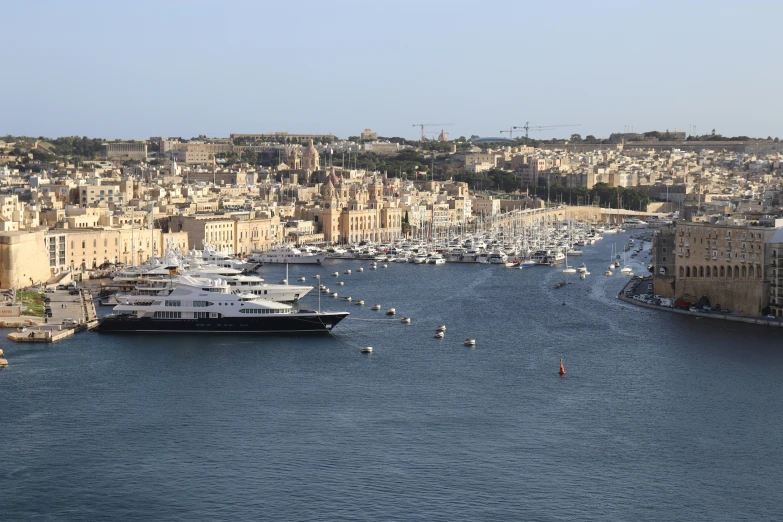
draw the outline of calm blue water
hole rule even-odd
[[[230,520],[247,519],[290,520],[773,520],[782,517],[783,352],[778,331],[637,309],[614,299],[626,279],[603,277],[613,240],[623,245],[627,233],[590,248],[571,265],[587,262],[594,275],[555,291],[551,285],[562,277],[552,268],[509,270],[497,266],[389,264],[389,268],[357,273],[360,262],[335,262],[322,267],[291,267],[290,278],[320,273],[332,290],[366,300],[365,308],[323,297],[323,309],[347,309],[354,314],[335,330],[335,337],[109,336],[89,332],[51,346],[14,345],[0,338],[11,366],[0,373],[0,519]],[[410,326],[368,309],[376,302],[414,320]],[[281,280],[285,268],[265,268],[268,281]],[[444,341],[431,338],[437,324],[449,326]],[[560,356],[569,372],[563,379],[556,374]],[[467,336],[478,339],[475,350],[461,346]],[[375,354],[360,355],[360,345],[373,345]],[[346,286],[333,285],[335,269]]]

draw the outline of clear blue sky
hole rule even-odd
[[[0,43],[4,52],[4,72],[0,80],[0,134],[145,138],[151,136],[225,136],[233,132],[330,132],[347,138],[368,126],[385,136],[418,136],[412,123],[455,123],[445,129],[453,136],[497,136],[500,129],[523,124],[582,124],[556,133],[562,137],[573,131],[602,137],[632,125],[635,131],[697,128],[699,134],[714,128],[724,135],[783,136],[779,122],[782,111],[779,27],[783,3],[774,1],[593,2],[457,1],[161,1],[0,0]]]

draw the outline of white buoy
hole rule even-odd
[[[339,274],[338,272],[334,272],[332,275],[336,277],[340,275]]]
[[[436,328],[436,332],[444,332],[446,331],[446,327],[445,325],[441,325]]]
[[[343,298],[343,299],[347,301],[352,301],[352,297],[348,296]]]
[[[440,339],[444,338],[444,332],[440,331],[439,332],[435,332],[437,333],[433,336],[433,338]]]
[[[390,316],[396,315],[396,311],[395,308],[391,308],[386,311],[386,315],[392,315]]]
[[[403,317],[400,322],[404,324],[410,324],[411,322],[411,318],[407,317]]]
[[[382,266],[384,268],[388,268],[388,266],[385,262]]]
[[[472,339],[468,338],[463,342],[464,346],[475,346],[476,344],[476,343],[475,339]]]
[[[360,351],[361,353],[370,354],[373,352],[373,348],[370,346],[366,346],[368,347],[362,347]]]
[[[288,284],[288,283],[287,279],[282,279],[284,280],[281,280],[279,284]]]
[[[349,270],[345,270],[344,274],[350,274],[353,272],[350,269]]]
[[[344,286],[344,282],[343,281],[339,281],[341,282],[338,282],[338,286]]]
[[[306,277],[301,277],[297,280],[302,281],[306,281]]]
[[[363,272],[364,270],[364,269],[360,267],[359,269],[358,267],[358,272]]]
[[[377,304],[371,307],[371,310],[376,311],[380,311],[381,309],[381,305]]]
[[[362,300],[360,300],[356,302],[356,305],[361,306],[362,306],[366,303]]]
[[[373,265],[369,268],[373,270],[377,269],[377,265]]]
[[[331,296],[335,298],[338,297],[338,293],[336,292],[332,293]]]

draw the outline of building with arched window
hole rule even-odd
[[[720,224],[704,222],[677,222],[675,228],[656,232],[653,242],[654,248],[655,281],[654,288],[657,293],[678,299],[714,306],[718,305],[736,312],[751,315],[767,314],[774,304],[776,308],[772,309],[775,314],[783,313],[783,294],[778,298],[777,281],[777,247],[772,245],[780,244],[783,251],[783,230],[770,227]],[[672,288],[672,294],[665,293],[666,288]]]

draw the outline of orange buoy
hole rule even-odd
[[[566,370],[564,368],[562,358],[560,360],[559,375],[563,376],[564,375],[566,374]]]

